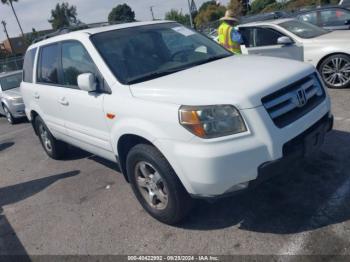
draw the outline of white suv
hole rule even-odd
[[[269,176],[290,160],[295,161],[295,157],[307,155],[322,144],[325,133],[332,128],[333,119],[330,110],[330,99],[314,67],[300,62],[275,58],[247,56],[234,56],[215,42],[198,33],[176,23],[165,21],[161,22],[135,23],[86,29],[57,36],[35,43],[28,49],[25,59],[24,78],[21,87],[27,115],[47,154],[56,160],[63,156],[69,143],[102,157],[118,163],[126,179],[130,183],[137,198],[146,211],[160,221],[170,224],[179,222],[189,212],[193,198],[215,198],[242,190]]]

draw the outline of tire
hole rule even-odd
[[[3,107],[4,113],[6,118],[9,123],[9,124],[14,125],[16,123],[16,119],[14,118],[6,105],[3,105]]]
[[[350,56],[342,54],[336,54],[328,57],[323,61],[319,67],[319,72],[325,84],[330,88],[350,88]]]
[[[36,132],[37,132],[39,139],[44,149],[48,156],[52,158],[57,160],[62,158],[65,154],[67,149],[67,144],[54,138],[40,116],[37,116],[34,120]]]
[[[181,183],[176,174],[164,156],[153,146],[144,144],[139,144],[132,148],[129,153],[126,160],[127,174],[133,191],[136,197],[144,209],[154,218],[166,224],[172,225],[180,222],[187,216],[192,206],[193,201]]]

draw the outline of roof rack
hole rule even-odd
[[[83,23],[72,26],[62,28],[52,33],[46,34],[46,35],[35,38],[32,43],[36,43],[49,38],[60,35],[66,34],[72,32],[86,29],[93,28],[101,27],[116,24],[120,24],[120,22],[111,23],[107,22],[99,22],[97,23],[85,24]]]

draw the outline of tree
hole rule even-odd
[[[262,10],[268,6],[276,3],[276,0],[254,0],[251,5],[251,9],[249,13],[250,14],[256,14],[261,12]]]
[[[248,8],[247,4],[245,0],[230,0],[229,4],[228,5],[228,9],[230,9],[237,18],[238,18],[243,15],[246,15]]]
[[[48,20],[51,24],[53,29],[57,30],[66,27],[79,24],[80,22],[77,18],[77,11],[76,6],[71,6],[66,2],[65,2],[61,4],[57,3],[55,9],[51,9],[51,18]]]
[[[10,5],[11,8],[16,19],[18,25],[20,29],[22,35],[24,38],[24,34],[20,23],[14,8],[13,3],[13,2],[17,2],[19,0],[1,0],[2,5],[3,4],[7,4]]]
[[[184,15],[183,16],[182,12],[174,9],[170,9],[172,10],[168,12],[165,14],[165,20],[170,20],[175,21],[187,26],[190,26],[190,18],[188,14]]]
[[[218,5],[216,1],[210,1],[203,3],[203,4],[199,9],[198,13],[194,20],[195,23],[197,28],[202,28],[210,23],[218,20],[222,17],[224,16],[226,9],[225,7],[219,4]]]
[[[127,22],[131,22],[135,21],[135,13],[131,8],[131,7],[124,3],[113,8],[109,14],[108,17],[108,22],[112,23],[119,22],[123,22],[123,23]]]

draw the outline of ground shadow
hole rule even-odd
[[[350,133],[333,130],[327,137],[326,142],[321,151],[313,156],[293,166],[286,167],[286,172],[250,191],[228,198],[219,200],[211,204],[200,200],[189,218],[180,226],[187,229],[208,230],[228,227],[239,224],[240,229],[257,232],[284,234],[296,233],[319,228],[325,226],[346,221],[350,219],[350,162]]]
[[[16,143],[12,142],[2,142],[4,143],[0,143],[0,152],[1,152],[11,147]]]
[[[92,154],[79,148],[69,145],[69,147],[66,154],[62,160],[64,161],[77,160],[87,158],[96,162],[104,166],[117,172],[121,172],[118,164],[114,162],[105,159]]]
[[[81,171],[73,171],[64,173],[34,180],[6,187],[0,188],[0,260],[5,258],[7,259],[10,257],[1,257],[1,256],[12,255],[24,255],[24,257],[21,257],[21,261],[30,261],[29,257],[26,256],[27,254],[25,249],[18,238],[16,233],[7,219],[3,213],[3,206],[13,204],[20,201],[32,196],[37,193],[43,190],[52,184],[59,180],[78,175]]]

